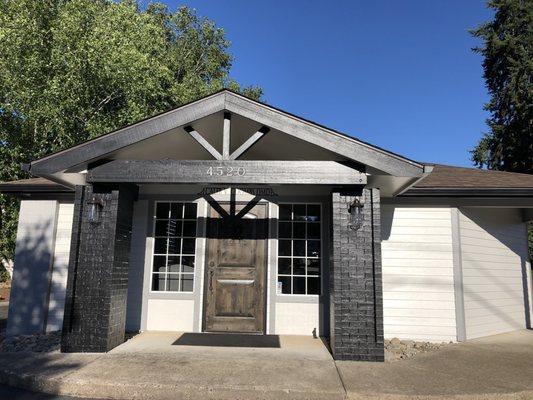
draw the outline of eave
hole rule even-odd
[[[459,188],[437,187],[433,188],[427,187],[420,188],[412,187],[408,190],[397,197],[478,197],[482,198],[491,197],[493,198],[498,197],[504,198],[515,197],[533,197],[533,188],[518,188],[514,187],[510,188]]]

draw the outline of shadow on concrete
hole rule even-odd
[[[17,388],[4,385],[0,385],[0,398],[3,399],[31,400],[79,400],[79,398],[75,397],[56,395],[41,393]],[[100,400],[98,399],[92,399],[84,398],[87,400]]]
[[[172,345],[193,346],[228,347],[281,348],[280,343],[279,336],[275,335],[263,335],[241,334],[208,333],[207,333],[183,333]]]
[[[94,360],[94,356],[85,361],[87,357],[71,356],[55,353],[8,352],[0,352],[0,399],[19,399],[41,399],[62,399],[63,397],[48,396],[41,393],[35,393],[36,397],[32,397],[32,392],[26,393],[26,391],[33,391],[47,393],[59,393],[64,385],[64,378]],[[11,386],[23,389],[21,397]],[[5,396],[6,392],[14,397]],[[1,385],[10,385],[6,387]]]

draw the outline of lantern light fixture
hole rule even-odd
[[[364,219],[363,210],[364,204],[360,197],[356,197],[350,205],[348,209],[349,214],[348,223],[348,228],[355,231],[359,230],[362,227]]]
[[[87,201],[90,206],[88,220],[91,223],[96,224],[100,222],[101,218],[102,211],[105,205],[105,199],[103,195],[99,194],[93,194],[89,200]]]

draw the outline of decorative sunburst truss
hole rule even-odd
[[[236,160],[252,147],[255,144],[271,130],[267,127],[263,126],[246,140],[243,144],[231,153],[230,154],[231,136],[231,114],[227,112],[224,113],[223,132],[223,149],[222,154],[216,149],[199,133],[189,125],[183,129],[207,151],[217,160]]]

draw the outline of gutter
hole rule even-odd
[[[533,197],[533,188],[444,188],[440,187],[430,188],[432,187],[424,188],[411,187],[408,191],[402,191],[401,197],[525,197],[529,198]]]
[[[432,171],[433,171],[434,167],[433,165],[423,165],[423,171],[422,176],[416,178],[409,183],[401,187],[400,189],[393,193],[393,197],[400,196],[427,177]]]

